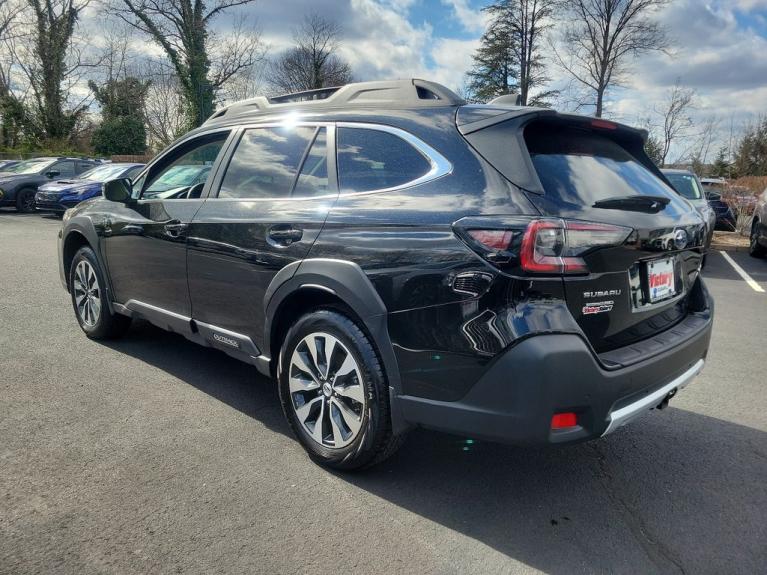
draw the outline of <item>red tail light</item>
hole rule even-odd
[[[517,264],[528,273],[553,275],[566,274],[585,274],[589,271],[582,257],[592,249],[621,245],[632,232],[631,228],[598,223],[552,218],[517,221],[501,228],[480,227],[472,228],[458,226],[459,233],[464,234],[470,246],[488,261],[500,267]]]
[[[593,248],[619,245],[624,242],[632,230],[628,228],[606,224],[555,219],[531,221],[524,234],[519,256],[521,267],[528,272],[554,274],[573,274],[588,273],[588,268],[581,256]]]

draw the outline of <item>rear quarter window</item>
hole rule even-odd
[[[404,186],[426,175],[431,169],[431,163],[420,151],[400,137],[391,133],[373,129],[342,127],[338,129],[338,168],[341,193],[374,191]]]

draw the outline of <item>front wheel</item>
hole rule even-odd
[[[32,189],[22,189],[17,193],[16,204],[17,211],[24,213],[31,213],[35,211],[35,197],[36,191]]]
[[[749,253],[752,257],[763,258],[767,253],[767,248],[759,244],[759,221],[755,219],[752,224],[750,238],[749,249]]]
[[[110,312],[105,289],[105,280],[95,255],[90,247],[82,247],[76,254],[72,262],[69,273],[69,286],[71,298],[76,317],[81,328],[88,337],[94,339],[109,339],[118,337],[124,334],[131,322],[131,318]]]
[[[281,403],[288,422],[300,443],[315,462],[335,469],[350,470],[371,466],[385,459],[397,449],[401,442],[401,436],[392,435],[387,383],[375,351],[365,334],[351,319],[335,311],[320,310],[303,316],[289,330],[281,351],[278,377]]]

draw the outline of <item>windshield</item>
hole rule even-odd
[[[211,166],[199,165],[178,165],[170,168],[155,181],[149,187],[145,192],[161,192],[177,188],[186,187],[190,186],[200,181],[204,181],[201,177],[205,175],[211,168]]]
[[[12,172],[18,174],[25,174],[40,173],[55,162],[55,160],[45,160],[34,159],[30,160],[24,161],[7,169],[8,172]]]
[[[114,179],[119,178],[127,169],[125,165],[116,165],[108,164],[93,168],[83,173],[79,176],[80,178],[97,182],[105,182]]]
[[[671,173],[665,173],[666,177],[671,183],[676,191],[682,196],[690,200],[698,200],[702,198],[702,192],[698,184],[697,178],[693,174]]]
[[[575,128],[566,127],[557,129],[528,129],[525,133],[525,138],[533,163],[546,194],[570,204],[591,206],[601,200],[642,195],[668,197],[672,194],[665,184],[617,143],[599,134]]]

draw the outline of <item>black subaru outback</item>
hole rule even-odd
[[[706,226],[693,207],[677,195],[643,151],[645,132],[603,120],[505,104],[468,105],[448,89],[428,81],[369,82],[269,99],[257,98],[230,105],[172,145],[133,180],[105,183],[104,196],[67,211],[60,237],[60,271],[82,330],[92,339],[120,336],[135,316],[250,363],[277,380],[285,416],[300,442],[315,461],[339,469],[372,465],[392,453],[410,427],[421,426],[479,438],[523,444],[571,443],[601,436],[667,401],[701,370],[708,350],[714,306],[699,274]],[[188,171],[206,174],[201,181],[175,177]]]

